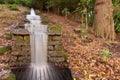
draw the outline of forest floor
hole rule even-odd
[[[84,32],[84,29],[79,25],[81,24],[72,21],[61,16],[58,16],[54,14],[47,13],[43,13],[43,16],[46,16],[52,23],[60,25],[62,28],[63,33],[62,35],[62,39],[63,47],[65,52],[68,53],[68,60],[69,66],[72,72],[73,77],[77,78],[77,80],[119,80],[120,78],[120,36],[117,36],[117,38],[114,42],[108,41],[99,37],[94,36],[94,32],[90,27],[87,32]],[[20,7],[18,11],[13,11],[9,10],[6,6],[3,5],[3,7],[0,11],[0,46],[9,45],[7,44],[12,44],[10,40],[5,39],[2,35],[3,33],[7,33],[12,27],[13,29],[15,25],[19,24],[20,20],[22,20],[23,15],[27,9],[23,7]],[[7,66],[6,60],[7,61],[9,57],[5,55],[0,55],[0,74],[3,68],[3,67]],[[80,29],[81,29],[82,32],[76,31]],[[108,53],[107,55],[105,54]],[[112,54],[109,54],[110,53]]]
[[[54,14],[47,13],[43,15],[46,16],[47,16],[51,22],[52,22],[55,24],[59,24],[62,28],[63,32],[62,39],[63,39],[62,41],[64,49],[65,52],[68,53],[68,60],[69,66],[71,69],[73,76],[74,77],[78,79],[76,80],[119,80],[120,78],[120,35],[118,35],[116,40],[114,42],[108,41],[99,37],[96,37],[94,34],[94,33],[90,27],[88,30],[88,32],[84,32],[84,28],[83,30],[79,23],[74,22],[61,16],[58,16]],[[80,29],[83,31],[80,33],[75,30],[79,30]],[[105,54],[109,53],[108,54],[108,55]]]
[[[8,63],[9,59],[9,55],[6,50],[5,47],[11,45],[12,45],[12,40],[8,38],[12,37],[10,35],[6,36],[6,34],[9,34],[11,30],[15,28],[17,26],[18,26],[20,21],[22,20],[23,16],[24,13],[27,12],[27,8],[20,6],[19,5],[19,10],[10,10],[12,9],[8,8],[8,5],[0,4],[0,80],[1,80],[1,76],[2,78],[2,80],[4,80],[4,78],[6,78],[11,71],[9,69],[9,64],[8,66],[9,61]],[[4,52],[6,53],[1,53]],[[3,47],[5,48],[2,48]]]

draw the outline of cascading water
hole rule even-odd
[[[31,62],[32,64],[37,66],[38,64],[38,66],[41,65],[46,65],[47,63],[47,40],[48,42],[47,37],[48,39],[47,30],[47,25],[45,25],[41,24],[41,20],[40,16],[36,15],[33,9],[31,9],[31,14],[26,16],[28,17],[27,18],[30,22],[30,24],[26,24],[25,27],[30,33],[30,39],[31,53]]]
[[[47,75],[47,69],[49,68],[47,64],[47,40],[48,42],[47,37],[48,39],[47,30],[47,25],[45,25],[41,24],[41,20],[40,16],[36,15],[33,9],[31,9],[31,14],[26,17],[30,22],[30,24],[26,24],[25,27],[30,33],[30,38],[31,54],[31,67],[35,73],[33,73],[33,77],[31,78],[35,78],[32,80],[49,80],[46,78],[49,78],[45,75]]]
[[[38,15],[36,15],[34,9],[31,9],[31,12],[29,16],[28,14],[26,18],[30,21],[30,24],[25,24],[25,30],[26,28],[29,32],[30,34],[30,39],[31,55],[31,61],[30,65],[25,68],[21,69],[19,73],[19,69],[16,73],[15,71],[16,76],[16,80],[72,80],[71,73],[69,69],[67,68],[61,68],[47,63],[47,43],[48,39],[47,30],[47,25],[45,25],[41,24],[41,17]]]

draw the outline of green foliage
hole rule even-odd
[[[11,4],[15,3],[15,0],[4,0],[4,3],[7,4]]]
[[[16,5],[18,4],[8,4],[9,9],[14,10],[19,10],[18,6]]]
[[[115,11],[114,14],[114,18],[115,30],[117,33],[120,33],[120,11]]]
[[[116,7],[120,6],[120,0],[112,0],[113,6]]]
[[[0,0],[0,3],[4,3],[4,0]]]
[[[16,76],[12,73],[11,72],[7,78],[7,80],[16,80],[15,77]]]
[[[103,50],[101,51],[102,57],[103,58],[101,59],[106,60],[108,56],[109,55],[112,53],[108,50]]]
[[[68,9],[69,8],[65,8],[62,10],[62,14],[63,14],[67,17],[70,13]]]
[[[8,4],[21,4],[25,6],[29,6],[29,8],[32,4],[32,0],[4,0],[3,3]]]
[[[32,4],[32,0],[15,0],[15,2],[21,4],[25,6],[29,6],[29,8]]]
[[[115,10],[117,11],[114,11],[114,18],[115,30],[117,33],[120,33],[120,11],[119,10]],[[120,0],[112,0],[114,6],[114,10],[115,9],[120,7]]]

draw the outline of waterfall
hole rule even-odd
[[[34,65],[46,65],[47,63],[47,40],[48,42],[47,37],[48,39],[47,30],[47,25],[45,25],[41,24],[41,20],[39,15],[36,15],[34,10],[33,9],[32,7],[30,15],[27,15],[27,18],[30,22],[30,24],[25,24],[25,29],[27,29],[30,33],[30,40],[31,54],[31,63]]]
[[[70,71],[66,68],[60,68],[58,67],[47,63],[47,46],[48,40],[47,29],[47,25],[45,25],[41,24],[41,17],[38,15],[36,15],[34,9],[31,9],[31,13],[25,17],[31,22],[29,24],[25,24],[25,29],[27,29],[29,31],[30,35],[30,39],[31,55],[31,63],[29,67],[28,66],[26,70],[23,69],[24,72],[19,73],[19,75],[18,75],[16,80],[72,80]],[[67,70],[68,72],[68,73],[66,72]]]

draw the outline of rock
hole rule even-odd
[[[53,41],[61,41],[62,39],[62,37],[60,36],[53,36],[52,40],[53,38]]]
[[[62,51],[49,51],[48,54],[49,56],[54,57],[62,57],[63,56]]]
[[[54,50],[54,46],[48,46],[48,51],[53,51]]]
[[[61,36],[61,32],[56,32],[58,31],[54,32],[49,32],[48,35],[51,36]]]
[[[49,46],[56,45],[61,45],[63,43],[60,41],[49,41],[48,44]]]
[[[63,57],[52,57],[54,58],[49,58],[49,61],[52,62],[64,62],[65,61]]]
[[[29,35],[29,32],[25,29],[20,28],[18,29],[13,29],[12,32],[14,35]]]

